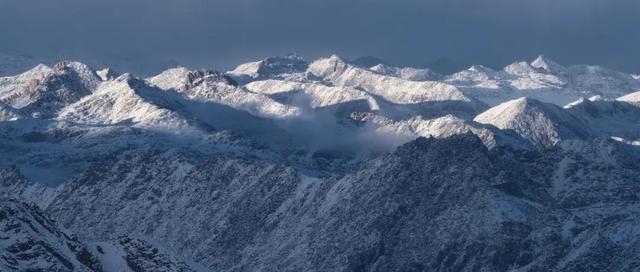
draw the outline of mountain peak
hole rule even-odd
[[[78,72],[89,72],[94,73],[93,69],[92,69],[87,65],[83,63],[76,61],[68,60],[64,60],[55,64],[52,68],[55,72],[60,72],[66,69],[71,69]]]
[[[201,69],[202,70],[190,70],[184,67],[177,67],[166,70],[155,76],[146,79],[147,81],[163,89],[173,89],[182,92],[194,87],[206,81],[212,82],[218,82],[234,86],[238,84],[233,79],[220,73],[220,72]]]
[[[334,54],[327,58],[322,58],[315,61],[309,65],[308,71],[315,76],[320,77],[325,77],[330,75],[340,70],[344,70],[348,66],[347,62],[337,55]]]
[[[268,57],[262,60],[243,64],[226,73],[236,78],[233,79],[245,82],[246,81],[250,81],[261,78],[266,78],[279,75],[304,72],[308,68],[308,63],[303,58],[296,54],[291,54],[283,56],[276,56]]]
[[[552,60],[543,55],[539,55],[535,60],[531,62],[531,66],[532,66],[536,68],[540,68],[545,70],[548,72],[560,72],[564,71],[565,68],[563,66]]]
[[[346,63],[348,62],[343,58],[336,54],[332,54],[332,55],[328,57],[328,60],[333,62]]]
[[[515,131],[523,137],[539,147],[549,147],[553,146],[564,139],[579,138],[583,138],[590,134],[584,124],[578,119],[554,104],[550,104],[526,97],[522,97],[498,105],[480,114],[474,118],[476,122],[493,125],[501,129],[510,129]]]

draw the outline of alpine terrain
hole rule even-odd
[[[640,77],[597,66],[581,65],[566,66],[542,56],[530,62],[518,61],[498,71],[479,65],[445,76],[424,68],[396,67],[372,58],[350,61],[335,55],[309,62],[298,55],[269,57],[223,72],[176,67],[148,77],[74,61],[38,65],[33,58],[0,56],[0,88],[0,271],[533,271],[640,271]]]

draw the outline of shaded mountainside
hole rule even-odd
[[[449,271],[505,270],[519,268],[525,271],[626,270],[637,265],[640,232],[637,228],[640,152],[623,144],[607,140],[588,142],[566,141],[556,148],[543,151],[515,151],[508,147],[497,147],[490,150],[474,134],[464,134],[442,139],[419,138],[345,176],[319,178],[306,176],[288,167],[263,161],[218,158],[204,163],[192,164],[183,155],[166,153],[127,154],[108,163],[97,165],[60,188],[45,209],[64,226],[77,232],[82,239],[103,240],[120,233],[145,236],[160,241],[213,270],[247,271],[262,270],[298,271]]]
[[[75,235],[70,235],[65,232],[38,207],[12,198],[0,198],[0,270],[5,271],[68,271],[121,272],[129,271],[133,272],[148,271],[196,271],[183,261],[170,255],[141,239],[133,239],[123,236],[115,240],[87,245],[78,240]]]
[[[0,198],[0,270],[5,271],[102,271],[102,267],[94,256],[90,254],[86,247],[74,238],[63,232],[38,208],[10,198]]]

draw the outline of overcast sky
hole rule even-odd
[[[315,0],[103,0],[0,0],[0,53],[25,54],[41,57],[65,56],[81,60],[88,59],[135,64],[141,69],[157,69],[178,63],[194,68],[226,69],[238,63],[273,55],[297,52],[310,59],[335,53],[350,59],[371,54],[394,64],[409,66],[422,66],[443,57],[496,67],[518,60],[530,60],[541,53],[564,64],[598,64],[629,72],[640,73],[640,1],[636,0]]]

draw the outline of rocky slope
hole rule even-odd
[[[102,268],[96,258],[89,252],[85,246],[67,234],[63,232],[38,208],[10,198],[1,198],[0,203],[0,269],[4,271],[102,271]]]
[[[124,155],[105,165],[98,166],[73,180],[60,191],[46,209],[65,226],[78,231],[81,238],[101,239],[123,232],[148,236],[164,242],[213,270],[250,271],[262,269],[288,271],[365,270],[369,271],[450,270],[464,271],[521,269],[531,271],[624,270],[637,265],[639,233],[634,226],[637,213],[639,153],[623,144],[606,140],[587,142],[566,141],[554,149],[543,151],[516,151],[508,147],[489,149],[472,133],[441,139],[418,139],[400,147],[394,152],[376,159],[352,174],[323,178],[304,176],[293,169],[264,162],[218,158],[209,162],[194,164],[188,161],[190,156],[154,152]]]
[[[181,271],[196,271],[183,261],[141,239],[134,239],[124,236],[105,242],[94,243],[87,245],[78,240],[75,235],[71,235],[64,231],[38,207],[12,198],[2,198],[0,202],[0,263],[1,271],[92,271],[96,272]]]

